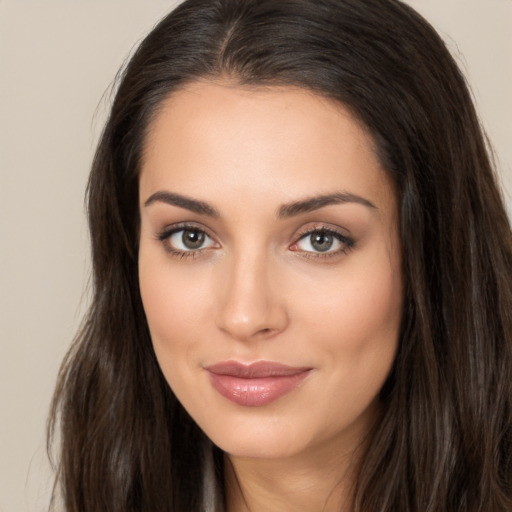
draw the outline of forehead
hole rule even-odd
[[[196,82],[173,93],[165,100],[148,130],[140,178],[141,199],[161,188],[172,188],[174,192],[190,194],[208,199],[215,193],[220,201],[227,200],[236,193],[247,197],[262,195],[267,199],[275,196],[288,197],[327,193],[340,190],[369,195],[375,200],[392,191],[391,181],[378,160],[372,138],[358,120],[343,105],[300,88],[288,87],[247,87],[226,83]]]

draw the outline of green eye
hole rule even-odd
[[[333,246],[335,241],[334,237],[330,234],[322,232],[317,232],[319,233],[314,233],[309,236],[309,243],[316,251],[321,252],[325,252],[330,250]]]
[[[196,250],[201,248],[204,243],[205,239],[205,233],[198,230],[183,230],[182,232],[181,241],[184,247],[190,250]]]
[[[196,251],[214,246],[215,242],[202,230],[194,228],[188,228],[184,229],[180,229],[175,231],[167,237],[167,243],[174,251],[185,252]]]
[[[292,250],[316,254],[334,255],[340,252],[344,252],[351,248],[354,244],[353,240],[333,230],[327,229],[315,229],[303,234],[299,240],[294,245],[294,249]]]

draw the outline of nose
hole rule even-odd
[[[225,270],[222,274],[219,289],[217,320],[217,327],[234,339],[241,341],[245,341],[270,338],[286,329],[289,321],[285,300],[285,296],[278,273],[278,269],[270,267],[268,259],[255,256],[245,256],[226,263]]]

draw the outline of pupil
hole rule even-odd
[[[324,252],[328,250],[332,247],[333,243],[333,236],[325,233],[319,233],[311,235],[310,241],[311,239],[311,244],[316,250],[320,252]]]
[[[182,241],[185,246],[189,249],[198,249],[203,245],[204,241],[205,234],[201,231],[197,231],[185,230],[182,236]]]

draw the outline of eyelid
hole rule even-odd
[[[345,230],[339,227],[335,227],[329,224],[321,223],[314,223],[316,224],[306,226],[300,229],[296,234],[294,238],[294,242],[290,245],[289,249],[300,254],[304,257],[317,259],[322,258],[329,258],[339,256],[346,253],[354,247],[355,243],[354,239],[343,232]],[[323,252],[319,251],[308,251],[297,248],[297,245],[300,241],[314,233],[321,233],[319,232],[334,236],[342,245],[342,247],[336,250]]]
[[[156,239],[162,243],[166,251],[172,255],[180,258],[181,259],[189,257],[194,258],[211,249],[220,247],[220,245],[206,227],[195,222],[182,222],[180,223],[166,226],[156,234]],[[170,238],[175,234],[186,230],[202,232],[213,242],[213,245],[196,249],[183,250],[172,246],[169,242]]]
[[[354,239],[344,233],[345,229],[330,224],[320,223],[316,223],[311,225],[306,225],[296,232],[293,243],[289,245],[288,249],[299,254],[303,257],[315,259],[330,258],[338,257],[352,249],[355,244]],[[181,259],[189,257],[195,258],[212,249],[221,247],[215,236],[210,233],[210,230],[201,224],[194,222],[179,222],[181,223],[166,226],[156,234],[155,238],[161,242],[167,252],[176,257]],[[203,232],[212,241],[212,245],[195,249],[182,250],[171,245],[169,242],[170,237],[177,233],[188,230]],[[309,251],[298,248],[297,245],[300,241],[311,234],[319,232],[334,236],[342,246],[334,251],[328,250],[324,252],[320,251]]]

